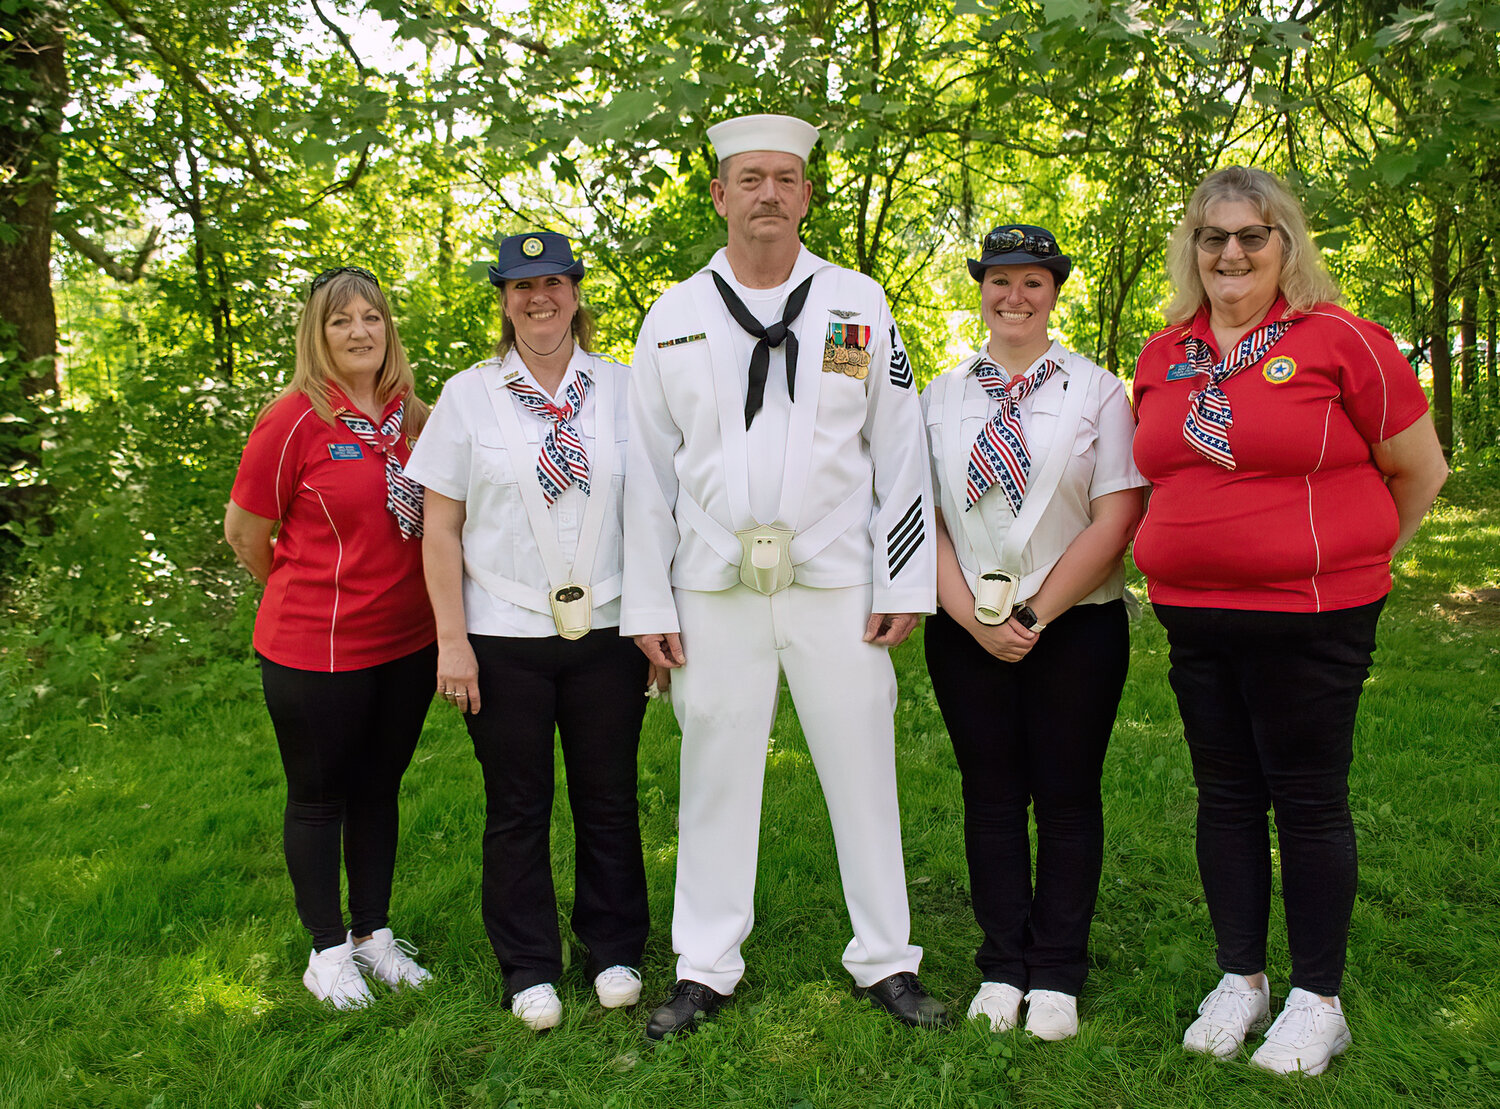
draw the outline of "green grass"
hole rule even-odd
[[[1105,771],[1106,861],[1078,1040],[1053,1046],[970,1028],[913,1033],[852,998],[838,958],[848,934],[826,814],[794,716],[785,700],[768,763],[756,929],[745,949],[750,972],[723,1016],[699,1034],[652,1050],[642,1043],[645,1011],[604,1013],[593,1004],[576,949],[560,986],[567,1010],[561,1028],[536,1038],[500,1007],[500,981],[478,917],[481,778],[456,715],[436,709],[405,785],[394,919],[437,976],[424,993],[387,996],[366,1012],[332,1015],[313,1002],[299,983],[308,945],[295,920],[280,850],[281,769],[252,674],[199,705],[124,719],[47,718],[0,744],[0,1106],[775,1106],[789,1109],[880,1106],[1500,1106],[1500,680],[1500,610],[1451,595],[1500,584],[1500,494],[1483,476],[1463,475],[1402,561],[1361,716],[1352,789],[1363,865],[1344,996],[1355,1047],[1319,1080],[1286,1080],[1182,1054],[1180,1032],[1217,973],[1192,850],[1193,788],[1166,674],[1165,636],[1149,615],[1133,627],[1133,666]],[[926,947],[923,981],[961,1013],[976,985],[956,766],[914,642],[896,653],[902,688],[898,740],[914,941]],[[640,793],[655,925],[644,965],[649,1001],[671,981],[669,922],[675,846],[676,733],[668,714],[653,708],[643,742]],[[570,908],[571,834],[561,791],[553,843],[563,919]],[[1287,960],[1279,919],[1272,951],[1273,992],[1284,995]]]

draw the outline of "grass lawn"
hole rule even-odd
[[[279,844],[284,781],[252,669],[215,702],[133,718],[48,718],[0,741],[0,1106],[509,1106],[989,1107],[994,1106],[1500,1106],[1500,605],[1465,592],[1500,586],[1500,488],[1462,474],[1399,566],[1357,735],[1352,800],[1363,858],[1344,996],[1355,1044],[1321,1079],[1283,1079],[1183,1054],[1179,1036],[1218,974],[1193,853],[1194,789],[1167,676],[1165,635],[1149,614],[1133,627],[1133,666],[1105,770],[1106,858],[1079,1039],[1051,1045],[962,1025],[948,1032],[910,1032],[851,996],[838,956],[849,937],[826,814],[794,716],[785,698],[768,761],[756,929],[745,949],[750,969],[731,1006],[700,1034],[651,1050],[642,1041],[646,1009],[605,1013],[595,1005],[576,950],[560,985],[566,1009],[561,1028],[537,1038],[500,1006],[501,983],[478,916],[481,779],[457,715],[437,706],[405,784],[394,922],[437,976],[422,994],[389,995],[366,1011],[336,1015],[315,1004],[299,982],[309,945],[296,920]],[[896,652],[902,690],[897,739],[914,941],[924,946],[923,981],[961,1015],[977,985],[956,765],[914,641]],[[644,968],[647,1001],[656,1001],[672,980],[669,922],[676,839],[677,737],[669,713],[653,707],[642,744],[640,794],[654,924]],[[559,788],[553,845],[563,919],[569,910],[572,841],[565,796]],[[1270,970],[1278,1005],[1288,969],[1278,909]]]

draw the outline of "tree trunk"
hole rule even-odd
[[[1430,313],[1430,353],[1433,382],[1433,413],[1439,439],[1445,454],[1450,455],[1453,447],[1452,404],[1452,363],[1449,333],[1451,291],[1450,282],[1450,263],[1452,211],[1439,200],[1434,221],[1431,251],[1431,267],[1432,302]]]
[[[63,29],[66,12],[60,0],[19,0],[6,16],[10,34],[0,37],[0,400],[25,422],[0,423],[0,471],[7,479],[0,487],[0,521],[37,519],[46,516],[45,486],[34,475],[41,460],[37,439],[45,417],[42,406],[57,393],[57,327],[50,272],[52,225],[58,175],[57,136],[61,129],[67,82]]]
[[[1465,245],[1460,286],[1460,308],[1459,325],[1460,343],[1459,366],[1459,389],[1464,398],[1472,398],[1475,379],[1477,337],[1478,291],[1478,273],[1484,250],[1477,235],[1470,238]]]
[[[56,391],[57,328],[50,273],[52,225],[58,170],[56,139],[66,95],[62,5],[55,0],[21,0],[13,17],[13,39],[0,41],[0,73],[4,73],[0,103],[0,224],[8,230],[0,238],[0,318],[14,330],[20,364],[44,360],[38,371],[21,380],[21,393],[28,398]]]
[[[1500,401],[1500,392],[1496,392],[1500,385],[1497,381],[1497,295],[1500,291],[1494,284],[1486,287],[1486,298],[1488,307],[1486,335],[1486,386],[1487,400],[1492,407]]]

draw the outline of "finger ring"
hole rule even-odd
[[[455,697],[467,697],[467,690],[460,690],[455,693]]]

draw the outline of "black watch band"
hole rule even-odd
[[[1012,617],[1022,626],[1030,630],[1038,632],[1044,629],[1046,625],[1040,622],[1038,616],[1028,604],[1023,604],[1016,607],[1012,613]]]

